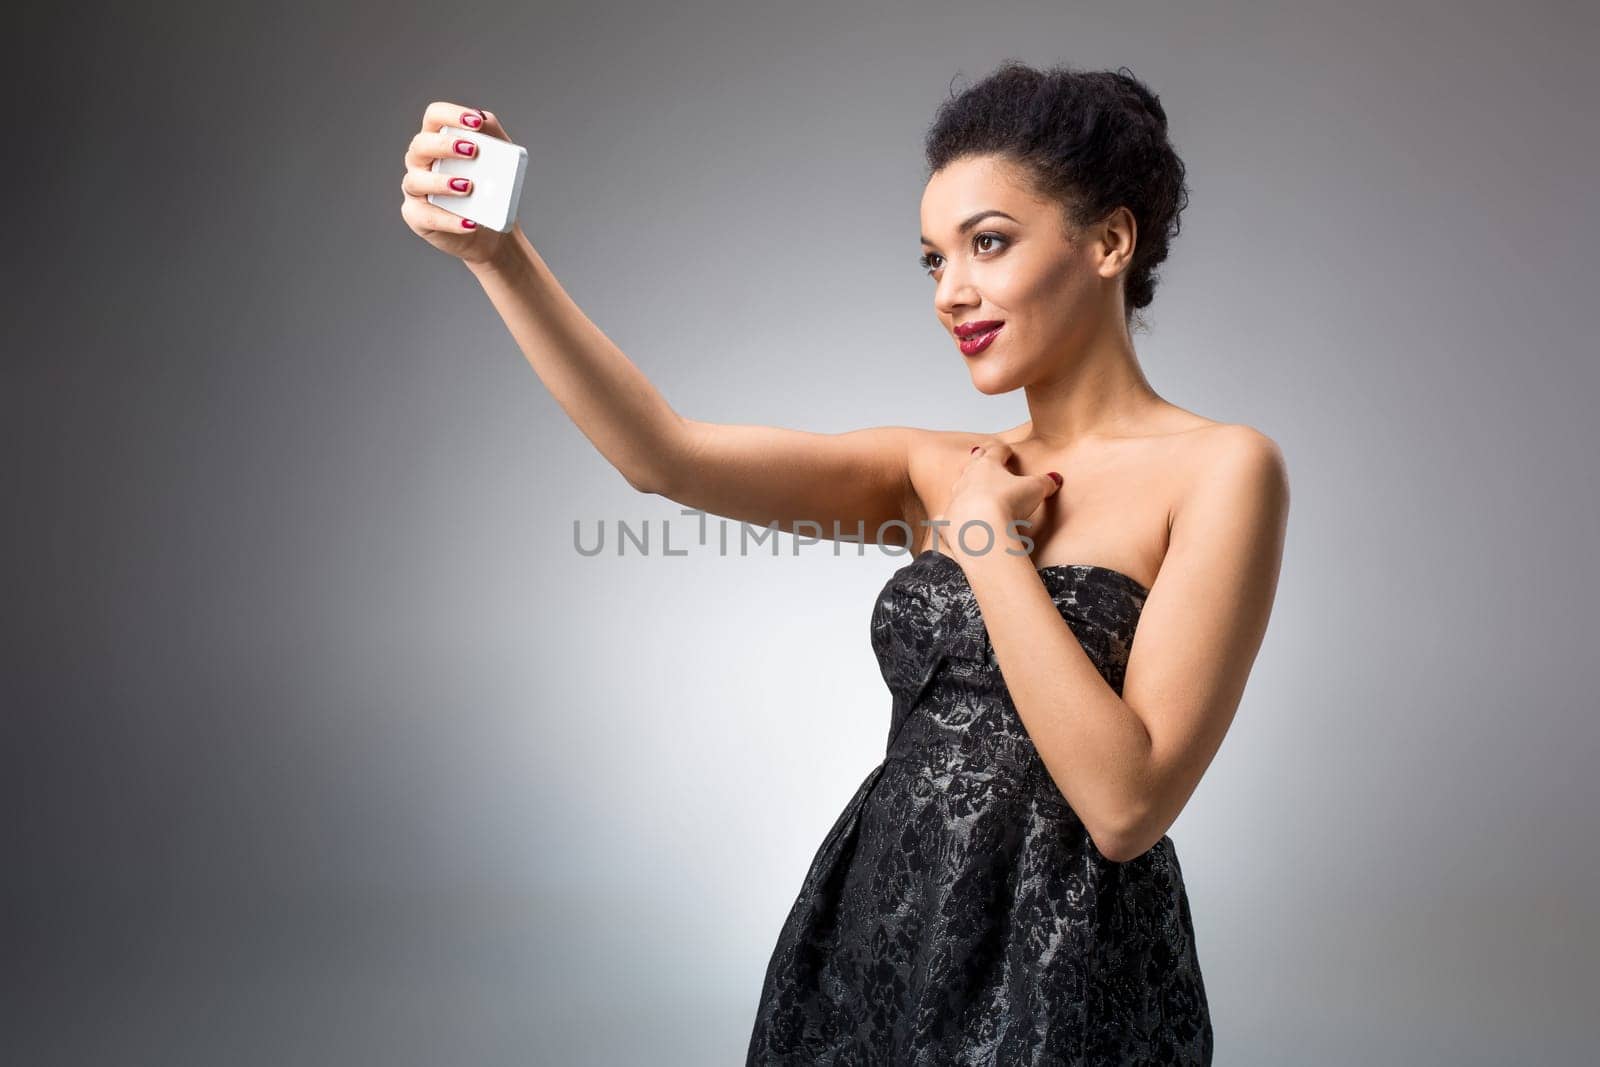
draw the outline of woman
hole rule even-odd
[[[943,104],[927,138],[921,264],[934,280],[934,309],[981,393],[1025,391],[1030,420],[994,434],[882,426],[831,435],[682,418],[568,297],[522,232],[474,231],[424,197],[453,190],[428,166],[453,148],[440,126],[459,123],[510,139],[493,113],[433,104],[407,156],[402,215],[418,235],[469,264],[551,394],[632,486],[717,515],[874,542],[914,552],[878,595],[871,636],[894,700],[887,755],[859,787],[820,846],[771,955],[748,1049],[749,1064],[1209,1064],[1213,1035],[1179,860],[1167,833],[1222,743],[1263,637],[1275,592],[1288,506],[1286,467],[1273,440],[1244,425],[1215,422],[1162,400],[1143,377],[1129,334],[1134,312],[1148,304],[1188,194],[1158,98],[1127,72],[1034,71],[1013,61]]]

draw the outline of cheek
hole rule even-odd
[[[1083,273],[1075,269],[1058,270],[1029,293],[1029,304],[1039,316],[1041,329],[1052,328],[1056,330],[1070,328],[1071,324],[1082,319],[1089,312],[1095,296],[1094,288],[1086,285]]]
[[[1036,260],[1028,263],[1008,264],[1005,272],[994,279],[993,297],[995,303],[1019,314],[1042,315],[1046,318],[1059,314],[1063,304],[1075,302],[1080,297],[1081,274],[1070,262],[1061,260],[1041,262]]]
[[[1027,280],[1027,285],[1020,285],[1005,293],[1007,317],[1016,319],[1029,336],[1042,337],[1051,335],[1058,331],[1062,323],[1071,318],[1071,310],[1074,300],[1058,281],[1041,279],[1036,276]]]

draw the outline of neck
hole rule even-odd
[[[1026,440],[1042,442],[1054,448],[1068,448],[1080,441],[1092,438],[1130,435],[1162,401],[1143,374],[1126,328],[1119,321],[1114,328],[1100,331],[1089,344],[1074,357],[1063,361],[1055,375],[1025,387],[1031,426]]]

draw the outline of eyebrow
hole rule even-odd
[[[1014,222],[1019,221],[1002,211],[991,209],[986,209],[973,214],[960,224],[957,232],[964,234],[984,219],[991,216],[999,216]],[[938,247],[925,236],[921,236],[921,244]]]

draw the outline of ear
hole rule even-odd
[[[1103,278],[1114,278],[1127,268],[1136,247],[1137,235],[1137,223],[1131,211],[1125,206],[1119,206],[1110,213],[1096,229],[1095,251],[1099,258],[1098,273]]]

